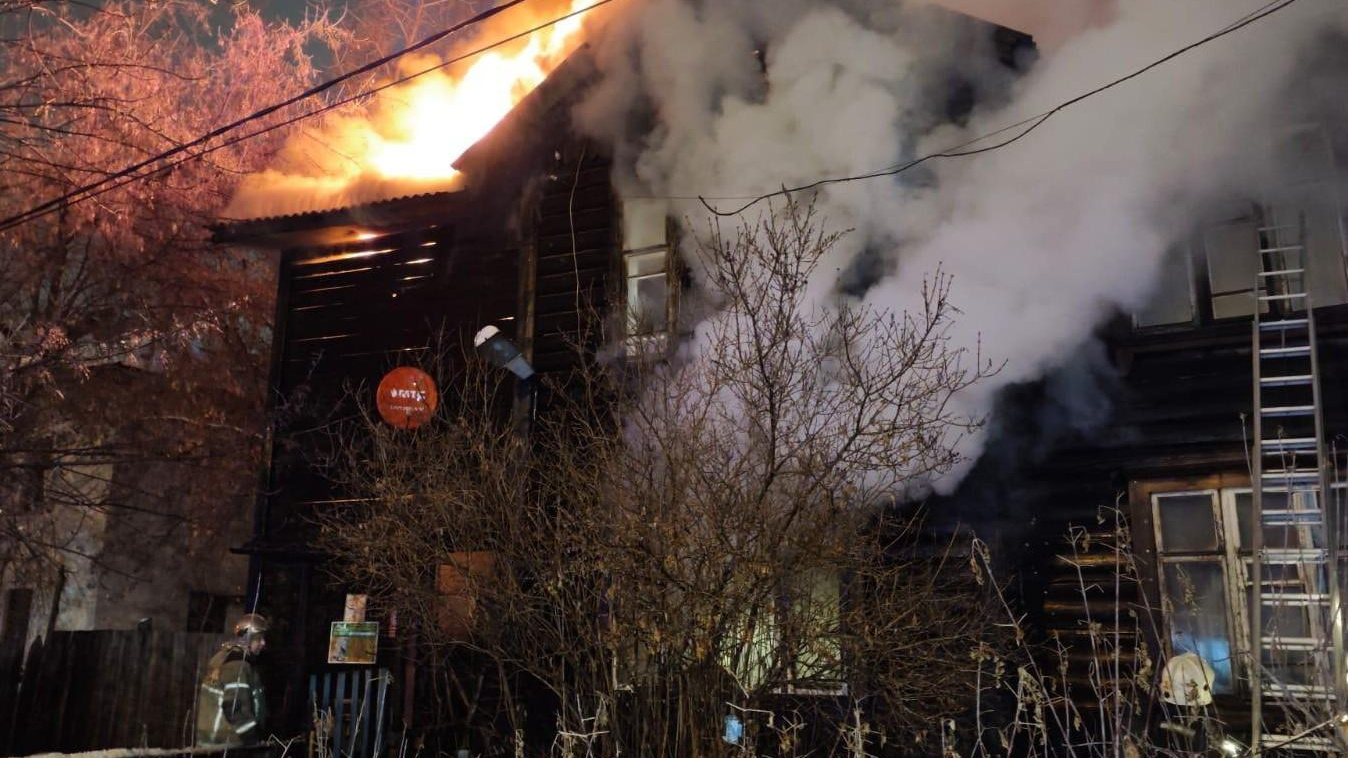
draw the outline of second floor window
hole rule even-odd
[[[1254,289],[1263,256],[1267,266],[1280,270],[1305,267],[1305,286],[1315,307],[1348,303],[1348,282],[1345,278],[1345,241],[1337,207],[1333,154],[1324,130],[1313,125],[1287,130],[1274,150],[1275,184],[1263,190],[1260,202],[1236,201],[1210,214],[1194,234],[1173,246],[1166,254],[1151,301],[1133,316],[1137,328],[1204,323],[1215,320],[1250,316],[1254,311]],[[1304,246],[1305,255],[1291,250]]]
[[[622,258],[625,289],[625,312],[624,327],[628,354],[635,355],[651,352],[663,352],[668,343],[668,335],[674,319],[675,283],[668,223],[664,203],[656,201],[630,200],[623,205],[622,236]]]

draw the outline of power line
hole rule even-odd
[[[483,22],[496,15],[528,0],[506,0],[501,4],[477,14],[452,26],[437,32],[403,49],[369,62],[336,77],[325,81],[283,101],[263,108],[239,119],[214,129],[190,141],[121,169],[95,182],[83,186],[10,217],[0,220],[0,231],[56,210],[79,197],[125,177],[132,175],[156,163],[180,154],[277,111],[315,96],[356,77],[374,70],[402,57],[425,48],[457,32]]]
[[[406,75],[285,120],[232,138],[191,153],[142,173],[134,173],[123,177],[111,184],[86,193],[71,202],[81,202],[95,198],[137,181],[168,171],[178,166],[217,151],[333,110],[420,77],[463,61],[583,14],[616,0],[599,0],[593,4],[571,12],[411,74]],[[0,232],[4,231],[60,209],[47,208],[41,210],[33,209],[18,216],[0,222]]]
[[[936,153],[927,154],[904,163],[864,174],[827,178],[750,198],[697,196],[693,197],[670,197],[661,199],[697,199],[712,214],[724,217],[738,215],[764,200],[819,188],[824,186],[896,175],[938,158],[950,158],[970,156],[997,150],[1023,139],[1061,111],[1112,88],[1138,77],[1187,53],[1265,18],[1293,4],[1299,0],[1275,0],[1219,30],[1134,71],[1066,101],[1044,112]],[[1029,125],[1014,136],[995,144],[980,148],[963,149],[995,136],[1025,125]],[[747,203],[731,211],[720,211],[708,201],[750,199]]]

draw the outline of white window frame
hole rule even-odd
[[[1251,550],[1241,542],[1238,497],[1252,494],[1253,488],[1247,486],[1199,487],[1151,490],[1147,493],[1149,514],[1156,548],[1156,573],[1165,630],[1164,644],[1167,655],[1173,655],[1171,617],[1165,567],[1169,564],[1217,561],[1221,564],[1229,640],[1232,656],[1233,694],[1247,691],[1247,675],[1252,647],[1248,594],[1252,588],[1251,572],[1252,560]],[[1214,525],[1218,546],[1212,551],[1167,551],[1163,539],[1160,501],[1165,497],[1208,496],[1213,506]],[[1324,619],[1308,613],[1307,623],[1311,638],[1326,646]],[[1299,545],[1313,544],[1313,527],[1302,525],[1296,527]],[[1345,483],[1334,483],[1331,488],[1335,497],[1342,497]],[[1287,491],[1282,488],[1264,488],[1266,493]],[[1299,586],[1305,587],[1307,579],[1302,575]],[[1289,685],[1289,691],[1300,685]]]
[[[633,237],[628,226],[636,215],[624,213],[622,219],[621,244],[621,257],[623,292],[623,335],[628,357],[663,355],[668,348],[676,319],[677,280],[675,270],[670,222],[667,216],[660,216],[664,226],[659,235],[661,242],[635,247],[627,247],[628,240]],[[662,329],[643,330],[635,318],[641,310],[637,283],[662,278],[665,284],[665,322]],[[659,270],[643,274],[631,274],[631,264],[634,259],[657,254],[664,256]]]
[[[1284,171],[1296,169],[1287,155],[1288,148],[1298,145],[1309,146],[1319,154],[1308,165],[1321,170],[1318,174],[1293,178],[1290,187],[1274,188],[1258,203],[1250,203],[1230,218],[1205,225],[1196,230],[1186,246],[1194,246],[1188,262],[1192,319],[1188,321],[1141,323],[1142,309],[1132,314],[1134,330],[1209,324],[1250,317],[1255,308],[1251,298],[1249,312],[1243,308],[1218,316],[1216,311],[1230,303],[1243,303],[1244,289],[1222,292],[1213,292],[1212,268],[1220,255],[1250,255],[1251,251],[1226,251],[1213,248],[1208,235],[1226,225],[1251,224],[1251,246],[1257,248],[1261,238],[1268,237],[1266,244],[1277,246],[1280,236],[1270,227],[1302,219],[1315,208],[1316,202],[1305,203],[1307,192],[1323,203],[1334,224],[1321,217],[1324,222],[1319,229],[1307,229],[1305,244],[1311,245],[1306,262],[1312,270],[1318,266],[1324,270],[1307,272],[1323,286],[1325,275],[1333,272],[1339,279],[1330,287],[1333,300],[1326,302],[1324,290],[1313,294],[1315,306],[1348,304],[1348,226],[1341,213],[1334,210],[1342,207],[1341,190],[1334,180],[1335,170],[1343,162],[1334,153],[1333,144],[1324,125],[1312,122],[1294,125],[1273,136],[1274,153],[1271,157],[1272,165]],[[1269,312],[1268,303],[1260,302],[1260,313]],[[1337,248],[1337,259],[1330,255],[1330,247]],[[1256,285],[1252,273],[1249,286]],[[1206,296],[1198,297],[1200,287]]]
[[[1186,563],[1214,563],[1220,566],[1226,607],[1225,621],[1229,646],[1232,688],[1229,694],[1240,691],[1242,675],[1249,648],[1245,633],[1248,626],[1242,608],[1244,602],[1237,602],[1237,583],[1245,576],[1233,570],[1232,540],[1226,527],[1226,511],[1222,504],[1221,491],[1212,487],[1174,490],[1153,491],[1148,494],[1157,558],[1156,574],[1165,631],[1164,644],[1168,658],[1174,655],[1171,621],[1174,614],[1170,602],[1171,594],[1167,585],[1165,566]],[[1164,543],[1160,503],[1164,498],[1201,496],[1209,498],[1212,514],[1215,545],[1211,550],[1193,551],[1168,551]]]

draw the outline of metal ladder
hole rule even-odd
[[[1291,726],[1269,731],[1265,705],[1328,717],[1348,704],[1345,694],[1344,648],[1338,562],[1338,512],[1331,492],[1325,447],[1315,321],[1308,285],[1305,217],[1284,218],[1269,204],[1258,228],[1258,257],[1253,325],[1253,439],[1249,586],[1253,597],[1249,605],[1252,751],[1333,751],[1327,731],[1291,740]]]

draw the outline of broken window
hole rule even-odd
[[[1278,137],[1273,150],[1272,182],[1247,198],[1231,202],[1200,225],[1192,240],[1193,266],[1188,267],[1187,256],[1169,253],[1151,301],[1133,317],[1138,328],[1250,316],[1254,313],[1256,284],[1262,270],[1286,272],[1304,269],[1301,281],[1293,273],[1262,279],[1271,289],[1283,282],[1308,290],[1313,307],[1348,303],[1348,280],[1345,276],[1345,238],[1336,186],[1333,150],[1324,129],[1314,124],[1291,128]]]
[[[1319,125],[1308,124],[1289,129],[1280,138],[1274,150],[1275,185],[1269,189],[1262,208],[1262,245],[1269,250],[1305,246],[1306,287],[1314,307],[1348,302],[1348,284],[1345,280],[1344,242],[1335,179],[1335,163],[1332,149],[1326,133]],[[1289,251],[1279,258],[1286,268],[1301,267],[1303,260],[1300,254]]]
[[[1137,327],[1145,327],[1192,323],[1195,318],[1192,272],[1188,245],[1177,245],[1169,249],[1164,256],[1153,294],[1147,305],[1134,316],[1134,322]]]
[[[624,203],[623,212],[622,252],[625,284],[625,332],[628,355],[637,355],[663,352],[668,343],[668,335],[674,319],[674,297],[675,293],[669,227],[664,203],[658,201],[630,200]]]

